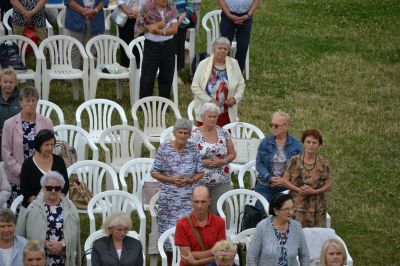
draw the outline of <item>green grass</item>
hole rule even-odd
[[[250,80],[246,82],[246,92],[239,109],[239,119],[255,124],[267,134],[271,114],[280,108],[292,115],[291,133],[298,136],[307,128],[317,128],[323,133],[324,143],[321,152],[331,163],[335,185],[329,196],[329,212],[332,218],[332,226],[345,241],[356,265],[397,265],[397,249],[400,245],[398,236],[399,218],[396,214],[400,204],[400,151],[399,105],[400,101],[400,6],[398,1],[392,0],[373,1],[339,0],[280,1],[272,0],[262,2],[254,17],[250,55]],[[66,115],[66,122],[74,123],[74,111],[81,102],[72,100],[70,86],[56,82],[51,85],[50,99],[62,107]],[[125,108],[129,120],[132,124],[128,90],[124,90],[124,97],[120,102],[115,99],[115,83],[100,81],[97,97],[115,100]],[[180,109],[182,114],[186,114],[186,107],[192,98],[189,83],[188,70],[182,74],[186,84],[180,88]],[[203,1],[202,14],[217,8],[216,1]],[[205,51],[205,35],[202,29],[198,37],[197,52]]]

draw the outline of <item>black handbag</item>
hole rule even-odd
[[[245,205],[243,213],[240,231],[238,227],[238,232],[244,231],[244,230],[252,228],[255,228],[259,222],[263,220],[266,216],[262,212],[262,211],[251,205]],[[239,223],[238,222],[238,226],[239,228]],[[240,216],[239,214],[239,218],[240,220]]]

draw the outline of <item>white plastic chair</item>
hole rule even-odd
[[[241,227],[242,218],[245,205],[255,205],[258,199],[260,201],[264,208],[265,213],[268,213],[269,205],[267,200],[260,194],[254,191],[246,189],[236,189],[223,193],[217,202],[217,208],[219,216],[225,220],[227,228],[227,237],[230,239],[234,239],[238,233],[237,229]],[[226,211],[228,215],[225,214],[224,207],[224,203]],[[229,221],[227,221],[227,216],[229,217]]]
[[[237,244],[240,243],[244,243],[246,246],[246,250],[248,250],[250,242],[255,232],[256,228],[249,228],[237,234],[235,238],[231,240],[233,241],[232,242]]]
[[[64,8],[60,10],[57,16],[57,23],[59,30],[59,35],[68,35],[68,31],[65,27],[65,19],[66,9]]]
[[[90,233],[92,234],[97,230],[96,225],[96,220],[95,213],[101,213],[102,220],[101,224],[112,214],[118,212],[123,212],[130,216],[132,211],[136,211],[139,219],[139,239],[142,244],[144,254],[146,249],[146,217],[141,205],[141,202],[133,195],[127,192],[116,190],[111,190],[109,191],[101,192],[93,197],[89,202],[87,207],[88,217],[89,215]]]
[[[10,209],[14,214],[18,214],[16,213],[18,208],[19,207],[20,207],[22,203],[23,199],[23,195],[20,195],[16,198],[15,198],[10,207]]]
[[[193,124],[194,126],[195,121],[194,108],[195,102],[196,101],[192,100],[187,107],[187,114],[188,118]]]
[[[1,37],[0,38],[0,43],[7,42],[14,42],[18,45],[19,51],[20,56],[23,63],[26,67],[26,50],[29,46],[31,47],[36,61],[34,69],[29,69],[25,72],[17,72],[17,80],[33,80],[36,88],[38,89],[40,94],[41,80],[42,75],[41,68],[41,60],[39,50],[36,44],[31,40],[21,35],[6,35]]]
[[[98,230],[91,234],[89,236],[86,240],[84,244],[84,249],[86,256],[86,264],[87,266],[91,266],[92,265],[91,260],[91,250],[94,242],[98,239],[102,237],[107,236],[102,230]],[[139,236],[136,231],[129,231],[127,235],[128,236],[136,239],[140,241]],[[145,266],[145,254],[143,254],[144,262],[143,266],[144,264]]]
[[[174,236],[176,227],[172,227],[174,228],[169,229],[163,233],[160,237],[158,241],[158,247],[159,253],[161,257],[161,265],[164,266],[168,266],[166,252],[165,254],[164,247],[164,243],[168,240],[170,241],[172,248],[172,252],[173,256],[172,261],[172,266],[179,266],[180,264],[180,251],[179,247],[175,246]]]
[[[88,58],[82,44],[77,40],[69,36],[63,35],[54,35],[42,41],[39,47],[39,51],[42,62],[42,99],[47,100],[49,99],[50,84],[51,80],[55,79],[62,80],[73,80],[73,95],[75,100],[79,100],[79,93],[77,79],[81,79],[83,84],[83,92],[85,101],[89,99],[88,76]],[[78,49],[83,60],[83,68],[82,69],[73,68],[72,63],[72,50],[75,45]],[[48,68],[46,59],[49,59],[49,63],[50,67]],[[47,48],[47,54],[45,57],[44,52],[45,48]]]
[[[84,182],[93,195],[97,195],[104,190],[119,190],[118,178],[117,175],[111,166],[99,161],[89,160],[80,161],[70,166],[67,170],[69,179],[74,176],[77,177],[80,182]],[[85,214],[88,210],[79,209],[78,211]]]
[[[157,243],[159,238],[158,229],[158,219],[157,221],[158,208],[159,192],[152,197],[149,203],[149,210],[151,218],[151,231],[149,235],[149,242],[148,253],[150,257],[150,265],[152,266],[156,266],[158,261],[158,243]]]
[[[5,29],[3,25],[2,21],[0,21],[0,37],[5,35]]]
[[[63,141],[68,143],[72,147],[76,150],[77,156],[77,161],[88,160],[88,148],[90,149],[92,156],[92,160],[98,161],[99,157],[99,152],[98,148],[91,139],[88,132],[80,127],[73,125],[59,125],[54,127],[54,130],[57,141]]]
[[[238,174],[238,182],[239,188],[244,189],[254,189],[256,183],[256,179],[258,174],[256,168],[256,162],[257,161],[253,160],[242,166]],[[246,177],[250,179],[249,180],[250,186],[245,187],[245,179]],[[250,175],[246,176],[246,174],[247,173]]]
[[[77,109],[75,114],[77,125],[78,126],[83,128],[82,119],[82,113],[85,111],[87,114],[89,121],[88,131],[90,137],[94,143],[99,143],[99,138],[101,134],[105,129],[110,128],[114,124],[118,124],[127,125],[127,120],[125,112],[123,108],[117,103],[113,101],[105,99],[92,99],[81,104]],[[116,111],[116,113],[113,112]]]
[[[44,100],[39,100],[38,103],[36,110],[36,112],[41,114],[42,115],[51,119],[51,115],[53,112],[53,110],[56,114],[59,124],[60,125],[61,125],[65,124],[63,111],[62,110],[58,105],[52,102]],[[52,120],[54,124],[54,119],[52,119]]]
[[[143,62],[143,58],[144,42],[145,38],[142,36],[140,36],[131,41],[129,45],[129,49],[131,52],[135,46],[139,52],[139,66],[136,67],[136,71],[134,84],[135,85],[130,87],[131,92],[131,96],[134,95],[133,99],[131,98],[131,105],[133,106],[139,99],[140,86],[141,68]],[[177,106],[179,102],[178,94],[177,75],[177,71],[176,56],[175,58],[175,69],[173,81],[172,86],[173,101]]]
[[[135,127],[127,125],[117,125],[106,129],[100,134],[99,141],[100,145],[105,152],[106,162],[108,164],[117,172],[119,172],[122,166],[127,162],[132,159],[141,157],[142,147],[142,143],[147,148],[150,154],[149,157],[153,158],[155,157],[156,149],[149,141],[142,131]],[[109,144],[109,148],[106,144]]]
[[[115,36],[119,37],[119,35],[118,26],[114,23],[112,23],[111,18],[112,13],[109,13],[107,16],[105,11],[105,34],[110,35],[111,35],[111,27],[114,26],[115,28]]]
[[[222,127],[227,130],[231,133],[233,143],[234,143],[236,153],[236,157],[234,161],[229,165],[233,172],[238,172],[242,168],[244,164],[256,159],[257,154],[259,145],[261,141],[265,137],[262,131],[257,127],[249,123],[241,122],[233,122],[235,123],[230,123]]]
[[[193,60],[195,56],[195,32],[196,30],[194,28],[190,28],[187,30],[187,34],[185,42],[185,49],[188,50],[189,58],[190,74],[193,75],[191,67]]]
[[[207,52],[209,55],[213,54],[212,48],[212,44],[214,40],[218,37],[220,37],[220,32],[221,10],[213,10],[204,15],[203,19],[202,20],[202,25],[206,33],[207,37]],[[247,81],[249,78],[249,54],[250,46],[248,47],[245,63],[245,77]],[[234,40],[231,44],[231,52],[230,56],[235,57],[237,43]],[[210,24],[210,28],[208,25],[206,24]]]
[[[162,131],[167,128],[166,113],[169,108],[172,109],[174,115],[176,119],[182,118],[177,105],[170,100],[162,97],[154,96],[149,96],[141,99],[135,103],[132,107],[131,111],[135,128],[140,128],[139,119],[137,115],[137,112],[140,108],[143,112],[144,119],[143,130],[144,134],[148,137],[151,142],[159,142]]]
[[[134,63],[135,58],[128,46],[123,40],[118,37],[110,35],[99,35],[89,40],[86,46],[86,52],[89,58],[90,80],[89,84],[90,88],[90,95],[91,99],[95,99],[96,97],[97,84],[99,79],[112,79],[117,80],[116,88],[117,90],[117,99],[122,99],[122,87],[120,83],[121,79],[129,79],[129,87],[134,86],[134,81],[136,66]],[[122,67],[118,62],[119,59],[118,52],[120,48],[124,50],[130,61],[129,68]],[[115,65],[118,69],[118,73],[103,73],[101,67],[105,65]],[[92,51],[95,51],[96,56],[93,55]],[[130,95],[132,99],[134,95]]]
[[[8,33],[8,35],[12,35],[13,33],[13,31],[11,25],[10,26],[11,17],[13,13],[13,7],[6,12],[4,13],[3,20],[3,24],[6,29]],[[48,37],[53,36],[54,31],[52,26],[46,18],[46,23],[47,35]]]

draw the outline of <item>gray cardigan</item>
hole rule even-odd
[[[247,252],[247,266],[270,266],[268,265],[274,266],[278,265],[280,254],[280,246],[273,229],[272,222],[272,215],[259,223],[256,228],[255,234],[251,240],[249,248]],[[286,248],[288,255],[288,265],[291,266],[298,265],[297,255],[301,265],[309,265],[309,254],[305,238],[301,224],[294,220],[290,220],[288,239],[284,247]]]

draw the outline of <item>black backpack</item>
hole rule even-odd
[[[18,45],[14,42],[8,41],[6,41],[0,44],[0,62],[2,69],[10,67],[17,71],[26,71],[26,67],[24,65],[20,56],[19,49]]]

